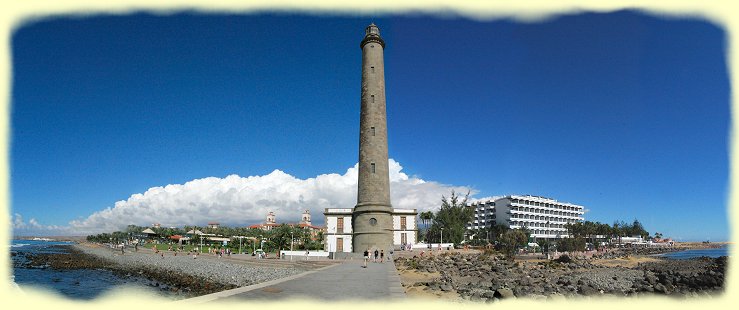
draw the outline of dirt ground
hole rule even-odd
[[[618,266],[630,268],[636,267],[639,263],[650,262],[656,262],[661,260],[651,256],[637,255],[639,256],[631,256],[627,258],[608,259],[604,259],[592,260],[591,264],[609,267],[614,267]]]
[[[447,292],[424,290],[425,286],[414,286],[414,284],[419,283],[428,282],[439,278],[440,276],[439,272],[433,273],[418,272],[414,270],[399,270],[400,279],[405,289],[406,295],[410,298],[427,300],[432,299],[447,300],[451,301],[460,299],[460,296],[455,292]]]

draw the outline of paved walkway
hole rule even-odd
[[[362,268],[362,259],[346,261],[286,278],[184,300],[178,301],[189,304],[216,300],[223,301],[255,300],[266,301],[300,298],[316,299],[324,301],[342,301],[356,299],[369,299],[376,301],[383,299],[398,299],[405,298],[405,294],[395,267],[392,262],[378,263],[369,262],[367,268]]]

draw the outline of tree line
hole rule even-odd
[[[199,244],[202,238],[204,243],[208,243],[207,236],[192,234],[188,235],[187,231],[198,230],[205,234],[213,234],[227,238],[242,237],[248,237],[254,239],[242,239],[243,245],[250,247],[262,248],[266,251],[289,250],[291,247],[296,250],[318,250],[323,249],[323,232],[318,232],[314,238],[308,229],[286,224],[282,224],[269,230],[257,228],[235,227],[221,226],[214,228],[207,226],[184,226],[184,228],[160,227],[146,227],[134,225],[128,225],[124,231],[118,231],[87,236],[87,241],[103,243],[112,242],[117,243],[134,240],[141,236],[143,230],[150,229],[156,233],[155,238],[165,242],[171,242],[170,236],[178,235],[191,237],[190,243]],[[229,247],[237,248],[240,242],[229,242]],[[266,241],[261,244],[261,240]]]

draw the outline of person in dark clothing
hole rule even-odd
[[[374,258],[373,262],[377,262],[378,257],[379,253],[377,249],[374,252]]]
[[[380,262],[383,263],[384,261],[384,250],[381,250],[380,253]]]
[[[365,250],[363,254],[364,254],[364,263],[363,268],[366,268],[367,267],[367,263],[369,256],[369,251],[367,250]]]

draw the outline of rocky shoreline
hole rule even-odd
[[[292,267],[249,266],[242,263],[203,257],[196,259],[186,255],[174,256],[170,255],[165,257],[144,252],[127,252],[122,256],[119,251],[100,246],[80,245],[60,245],[64,253],[22,254],[16,255],[25,255],[24,259],[14,260],[16,264],[15,268],[50,268],[56,270],[95,269],[103,269],[111,271],[122,278],[148,279],[148,285],[183,298],[189,298],[272,280],[304,272],[306,268]]]
[[[636,296],[657,294],[688,297],[715,295],[723,292],[727,257],[713,258],[704,257],[686,260],[672,260],[655,258],[653,262],[641,263],[632,268],[593,264],[593,259],[571,259],[567,256],[561,256],[558,260],[524,261],[511,261],[501,255],[490,253],[480,253],[466,254],[456,252],[432,256],[400,258],[396,260],[396,266],[400,272],[413,272],[425,276],[429,280],[412,283],[406,290],[411,292],[421,290],[441,294],[457,293],[460,299],[466,300],[492,302],[504,299],[517,298],[525,298],[541,300],[601,296]]]

